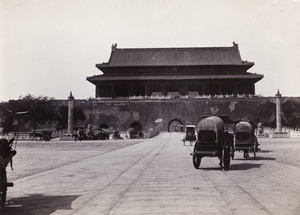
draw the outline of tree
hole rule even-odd
[[[4,106],[2,103],[0,106],[0,117],[1,115],[0,121],[0,125],[2,129],[1,133],[6,134],[14,130],[14,115],[7,110],[5,106],[7,106],[7,104]]]
[[[55,110],[56,108],[54,104],[54,98],[45,97],[41,96],[35,97],[29,94],[24,97],[21,97],[20,99],[23,107],[27,109],[30,113],[28,115],[24,117],[26,121],[28,121],[31,125],[34,131],[35,130],[41,125],[44,125],[52,123],[55,119]]]
[[[56,128],[57,130],[66,129],[68,126],[68,106],[64,105],[60,105],[56,114]],[[73,110],[73,122],[75,123],[79,120],[83,121],[87,118],[86,117],[83,111],[80,107],[75,106]]]
[[[24,116],[20,116],[13,114],[16,112],[27,112],[27,111],[26,107],[23,106],[21,101],[19,100],[11,100],[7,102],[2,102],[0,106],[0,123],[1,133],[6,134],[8,133],[16,130],[16,126],[18,125],[18,121],[21,120],[21,127],[26,121],[24,118]],[[18,128],[19,130],[20,128],[20,127]]]
[[[273,128],[276,127],[276,108],[275,104],[274,104],[269,101],[268,101],[261,103],[261,104],[258,110],[258,113],[256,121],[258,122],[262,122],[264,124],[262,125],[273,127]]]
[[[300,102],[296,100],[289,100],[281,104],[282,109],[282,125],[294,128],[299,128],[300,126]],[[263,103],[262,103],[259,109],[258,108],[257,122],[262,122],[264,125],[269,126],[275,128],[276,126],[276,104],[269,102],[271,101],[267,101]]]
[[[283,114],[282,119],[283,117],[283,125],[294,128],[299,128],[300,126],[300,102],[298,102],[293,100],[285,102],[282,106],[282,110]]]
[[[54,102],[54,98],[44,97],[43,96],[35,97],[29,94],[24,97],[21,96],[18,100],[11,100],[3,104],[6,108],[15,112],[28,111],[30,112],[23,117],[23,122],[29,123],[33,130],[37,130],[38,126],[45,125],[52,123],[55,119],[55,110],[56,108]],[[1,113],[1,127],[3,128],[3,132],[7,133],[13,131],[13,116],[7,113],[3,115]]]

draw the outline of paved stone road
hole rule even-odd
[[[265,147],[261,141],[263,149],[258,155],[257,159],[243,160],[242,153],[236,152],[235,159],[231,162],[230,171],[220,171],[218,158],[203,158],[200,169],[194,169],[190,153],[194,147],[188,145],[183,146],[178,133],[165,133],[156,138],[147,140],[125,147],[103,153],[94,152],[93,156],[80,158],[62,166],[28,176],[16,179],[14,188],[9,188],[8,195],[8,204],[5,210],[5,214],[30,214],[37,215],[57,214],[61,215],[68,214],[105,214],[109,215],[122,214],[253,214],[278,214],[282,215],[299,214],[300,208],[300,167],[279,162],[273,155],[269,145]]]

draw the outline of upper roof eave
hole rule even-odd
[[[194,66],[227,65],[235,65],[250,66],[254,64],[243,60],[242,61],[238,46],[234,41],[233,46],[229,47],[200,47],[178,48],[131,48],[121,49],[117,48],[117,44],[113,45],[110,57],[108,63],[96,64],[96,67],[100,69],[103,68],[136,67],[152,66],[150,67],[163,66]]]
[[[218,66],[216,67],[225,66],[230,66],[245,67],[248,69],[249,69],[254,66],[254,63],[252,62],[244,62],[241,64],[214,64],[196,65],[139,65],[133,66],[135,65],[127,66],[111,66],[107,64],[96,64],[96,67],[101,71],[109,69],[120,69],[125,68],[123,69],[130,68],[150,68],[169,67],[205,67]]]

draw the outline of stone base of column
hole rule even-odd
[[[75,136],[71,134],[64,134],[60,137],[60,141],[75,141]]]
[[[286,131],[274,131],[270,133],[269,136],[271,138],[290,138],[290,133]]]
[[[267,132],[263,132],[265,133],[255,135],[258,137],[256,138],[269,138],[269,134]]]

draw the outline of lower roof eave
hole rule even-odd
[[[211,80],[209,79],[218,80],[226,79],[239,80],[245,79],[247,80],[251,80],[251,79],[256,82],[262,79],[265,76],[258,74],[246,74],[244,75],[204,75],[198,76],[200,75],[195,75],[187,76],[189,75],[181,76],[172,75],[170,76],[105,76],[101,75],[97,76],[87,77],[87,81],[94,83],[101,81],[149,81],[154,80],[152,81],[159,80],[166,80],[170,81],[175,80],[173,81],[182,80]]]

